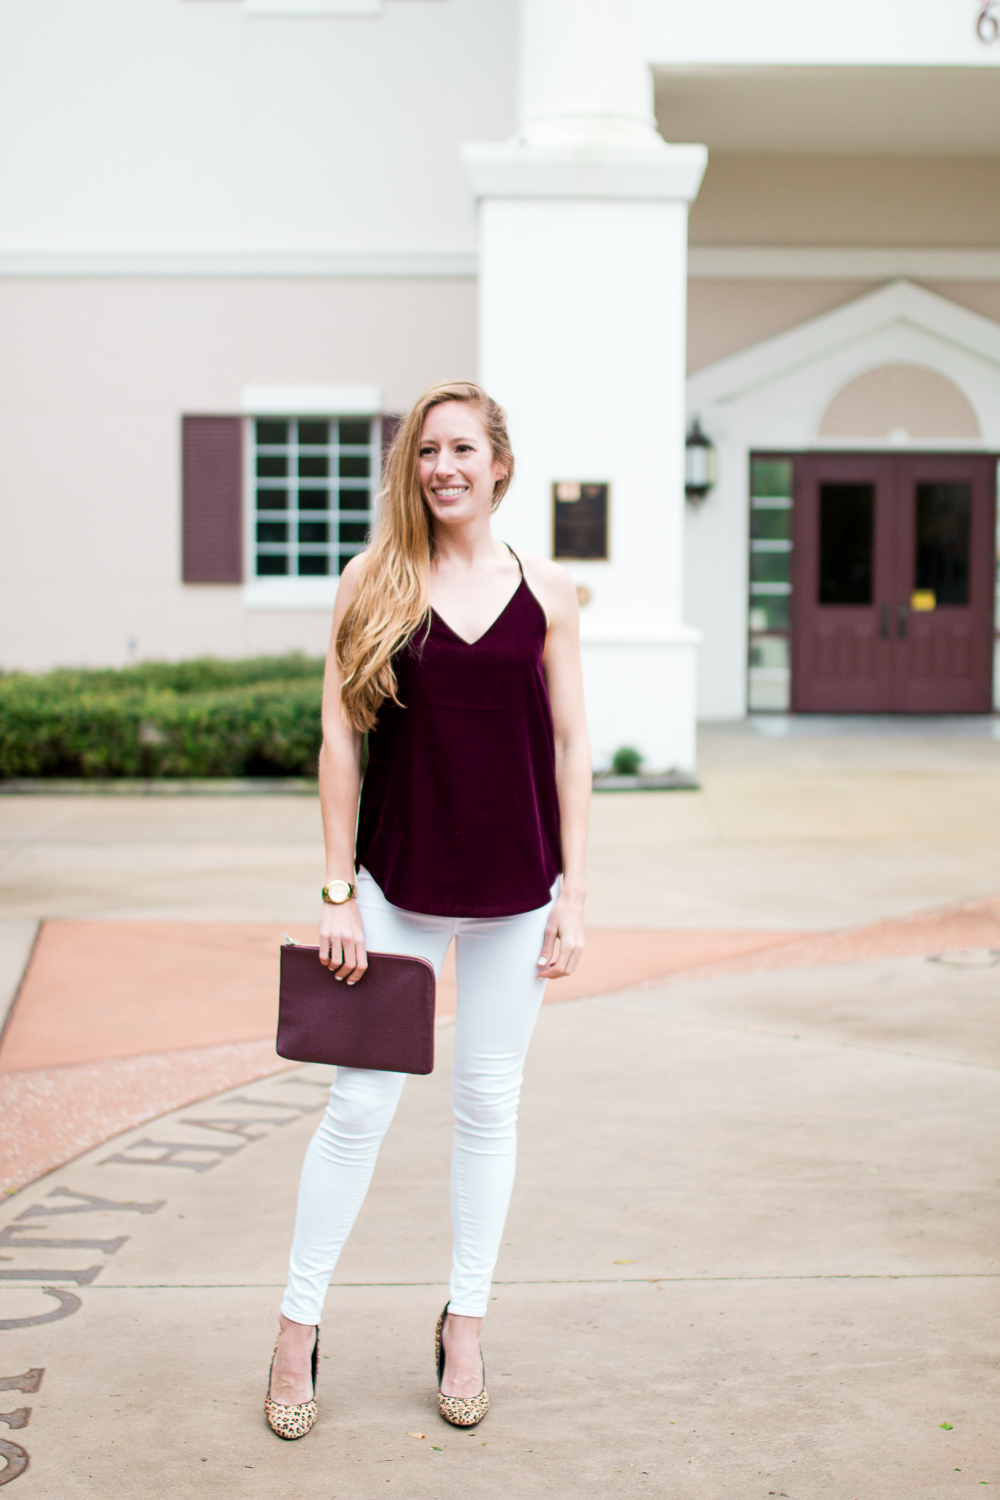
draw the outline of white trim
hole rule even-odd
[[[338,582],[336,577],[301,578],[297,577],[250,578],[242,586],[242,601],[244,608],[255,610],[315,610],[328,612],[333,609]]]
[[[989,249],[951,249],[908,247],[839,247],[729,246],[693,245],[689,246],[689,275],[692,279],[747,280],[869,279],[878,280],[912,277],[927,280],[958,280],[981,281],[1000,280],[1000,251]]]
[[[248,415],[267,416],[378,416],[382,410],[382,395],[380,387],[372,385],[345,386],[281,385],[257,385],[244,388],[242,395],[242,411]]]
[[[273,277],[354,278],[472,278],[478,274],[478,252],[474,249],[331,249],[302,251],[281,248],[76,250],[1,248],[0,253],[0,277]]]
[[[508,143],[476,144],[463,146],[462,154],[476,198],[614,199],[691,201],[697,194],[707,163],[707,148],[701,145],[666,145],[650,151],[563,151],[536,149]]]
[[[274,248],[75,250],[0,248],[0,278],[103,277],[179,278],[196,277],[395,279],[470,279],[478,276],[479,256],[476,248],[432,249],[351,249],[299,250]],[[910,276],[925,280],[1000,281],[1000,250],[885,247],[717,246],[692,244],[689,248],[690,279],[731,280],[884,280]]]

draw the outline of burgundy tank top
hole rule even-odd
[[[392,904],[413,912],[454,917],[501,917],[545,906],[562,865],[552,717],[542,664],[547,619],[522,572],[518,589],[484,635],[470,645],[433,612],[394,660],[401,706],[386,700],[380,709],[377,729],[369,735],[369,759],[362,787],[356,863],[369,871]]]

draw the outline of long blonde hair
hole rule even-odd
[[[363,556],[357,595],[343,618],[336,640],[336,661],[342,677],[342,704],[345,717],[354,728],[364,733],[375,727],[379,707],[387,699],[400,703],[392,658],[430,617],[429,589],[434,540],[430,514],[422,494],[419,477],[419,445],[427,414],[434,406],[453,401],[473,405],[484,424],[494,459],[503,463],[506,472],[495,484],[491,509],[496,509],[510,485],[514,464],[503,410],[476,383],[459,381],[434,385],[420,397],[403,421],[388,454],[383,488],[378,497],[377,519],[370,546]]]

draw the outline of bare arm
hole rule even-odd
[[[326,850],[326,883],[341,879],[353,884],[357,820],[360,791],[360,763],[362,735],[348,724],[341,709],[341,678],[336,659],[335,644],[340,625],[357,592],[356,567],[352,559],[339,582],[324,681],[322,716],[323,736],[319,759],[319,792]],[[364,928],[356,900],[352,899],[341,905],[323,904],[319,930],[320,960],[340,978],[355,984],[367,967]]]
[[[560,895],[553,907],[546,929],[539,969],[540,977],[559,978],[576,970],[584,947],[584,905],[586,894],[585,852],[592,783],[591,755],[585,715],[579,637],[579,611],[575,588],[569,574],[559,565],[543,559],[527,559],[528,582],[543,605],[549,622],[543,661],[554,722],[556,778],[560,812],[563,880]]]

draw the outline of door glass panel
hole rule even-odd
[[[793,464],[792,459],[753,459],[752,464],[752,494],[755,499],[776,497],[790,498],[792,494],[793,474]]]
[[[824,605],[868,605],[872,604],[874,535],[874,485],[870,483],[826,483],[820,485],[820,527],[819,604]]]
[[[790,552],[786,550],[782,551],[759,551],[755,549],[750,555],[750,572],[751,584],[764,583],[788,583],[790,576]]]
[[[923,482],[916,485],[915,508],[916,554],[915,558],[914,589],[933,591],[936,605],[968,605],[971,504],[971,485],[967,482]]]
[[[792,535],[794,467],[791,457],[753,457],[750,464],[749,589],[748,631],[748,706],[751,712],[786,712],[790,705],[790,663],[789,610],[792,586]]]
[[[757,594],[751,597],[751,604],[749,612],[749,628],[751,636],[761,633],[780,632],[788,632],[790,627],[789,595],[766,596]]]
[[[785,505],[780,508],[755,504],[751,507],[750,522],[751,541],[790,541],[792,511],[790,505]]]

